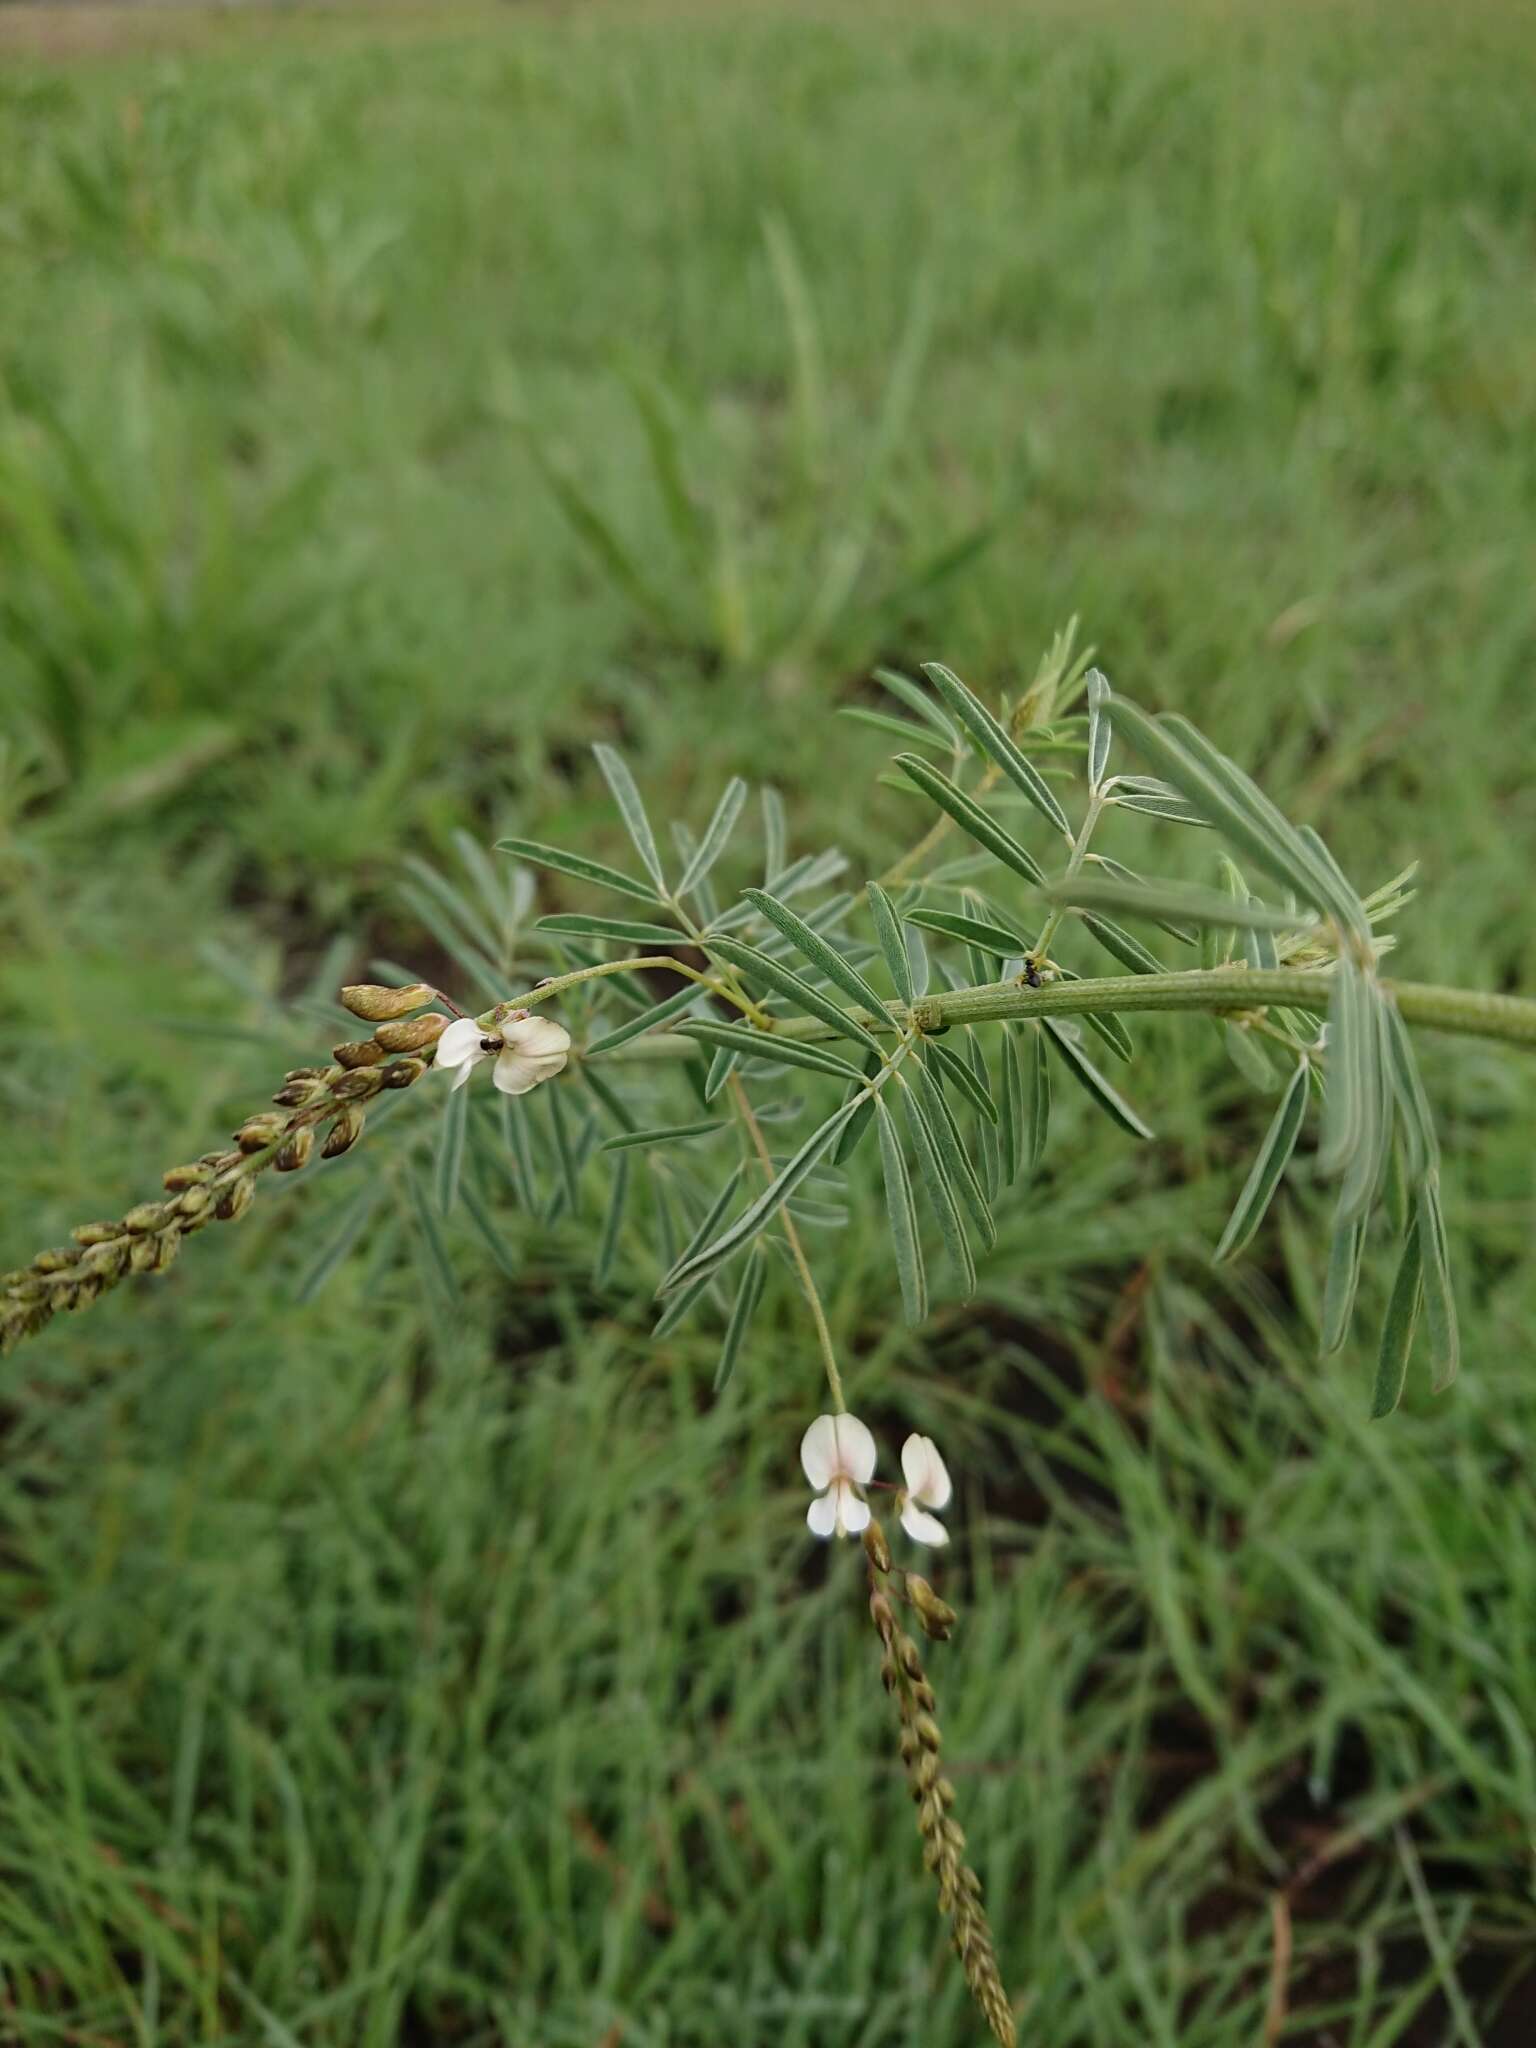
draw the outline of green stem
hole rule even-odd
[[[1099,978],[1034,988],[1011,981],[926,996],[910,1009],[894,1002],[885,1014],[854,1013],[872,1031],[896,1031],[909,1024],[929,1035],[956,1025],[1113,1011],[1236,1013],[1282,1007],[1324,1016],[1334,982],[1331,973],[1293,969],[1257,970],[1230,966],[1217,969]],[[1409,1025],[1508,1044],[1536,1047],[1536,1000],[1418,983],[1384,981]],[[635,1041],[608,1057],[677,1057],[698,1047],[679,1034],[658,1034]],[[832,1028],[811,1017],[775,1020],[772,1031],[795,1039],[834,1039]]]

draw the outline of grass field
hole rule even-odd
[[[628,858],[587,742],[621,744],[657,813],[703,823],[728,774],[778,782],[797,851],[837,840],[862,875],[908,844],[923,820],[878,778],[890,746],[834,708],[872,702],[871,665],[941,656],[986,691],[1016,687],[1073,614],[1117,685],[1197,718],[1369,884],[1422,860],[1398,958],[1423,979],[1536,991],[1536,453],[1531,304],[1536,50],[1523,9],[689,5],[157,15],[0,11],[0,1266],[147,1195],[336,1036],[328,994],[378,955],[454,975],[402,886],[406,854],[457,872],[457,834],[518,833]],[[16,1352],[0,1393],[0,2039],[122,2047],[941,2048],[979,2038],[921,1871],[854,1557],[808,1543],[795,1444],[822,1397],[815,1351],[786,1274],[719,1401],[713,1315],[650,1343],[652,1262],[629,1241],[595,1287],[596,1197],[551,1229],[498,1209],[501,1260],[456,1234],[451,1285],[375,1224],[319,1289],[308,1285],[362,1178],[344,1161],[268,1189],[249,1222]],[[812,1242],[856,1411],[935,1433],[962,1480],[940,1584],[964,1620],[932,1662],[954,1774],[1025,2040],[1058,2048],[1516,2048],[1536,2037],[1536,1511],[1532,1499],[1536,1075],[1515,1054],[1429,1041],[1468,1356],[1454,1392],[1368,1424],[1368,1346],[1315,1358],[1324,1193],[1303,1177],[1237,1269],[1208,1256],[1267,1114],[1198,1019],[1149,1024],[1139,1090],[1161,1136],[1143,1149],[1066,1103],[1043,1174],[1008,1208],[972,1304],[942,1292],[918,1335],[898,1329],[874,1163],[857,1154],[848,1227]],[[406,1198],[387,1130],[356,1154],[388,1205]]]

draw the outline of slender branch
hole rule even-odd
[[[894,1002],[883,1015],[854,1012],[867,1029],[894,1032],[910,1024],[929,1036],[953,1025],[1109,1012],[1154,1011],[1230,1014],[1284,1007],[1324,1016],[1328,1009],[1334,976],[1325,971],[1226,968],[1111,977],[1034,987],[1010,981],[925,996],[910,1010]],[[1418,983],[1388,981],[1383,984],[1409,1025],[1509,1044],[1536,1047],[1536,1000]],[[663,1033],[641,1038],[605,1057],[669,1058],[697,1052],[696,1042],[678,1034]],[[807,1041],[835,1038],[832,1028],[811,1017],[774,1020],[772,1033]]]

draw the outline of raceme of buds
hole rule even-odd
[[[370,984],[348,985],[341,990],[341,1003],[352,1014],[370,1023],[377,1023],[403,1017],[432,1000],[436,992],[425,984],[419,983],[397,987]]]

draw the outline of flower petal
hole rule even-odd
[[[451,1069],[467,1062],[472,1063],[485,1056],[480,1049],[481,1029],[473,1018],[461,1018],[449,1023],[436,1042],[434,1060],[436,1068]]]
[[[807,1512],[807,1522],[813,1534],[824,1539],[832,1538],[837,1525],[837,1502],[833,1492],[829,1490],[817,1496],[809,1505]]]
[[[877,1462],[877,1449],[872,1434],[866,1425],[855,1416],[844,1414],[834,1418],[838,1455],[838,1469],[862,1485],[873,1477]]]
[[[901,1523],[908,1536],[918,1542],[936,1547],[946,1544],[949,1539],[948,1531],[935,1517],[908,1500],[901,1513]]]
[[[845,1483],[833,1490],[840,1495],[837,1523],[839,1533],[849,1535],[861,1533],[871,1520],[871,1511],[867,1503],[855,1496]]]
[[[510,1022],[504,1028],[505,1042],[527,1057],[544,1059],[559,1056],[562,1065],[571,1043],[570,1034],[564,1026],[554,1019],[539,1015],[531,1015],[523,1019]]]
[[[901,1455],[902,1467],[908,1490],[915,1498],[936,1509],[942,1509],[949,1503],[953,1490],[951,1480],[944,1462],[931,1438],[914,1433],[905,1440]]]
[[[819,1490],[829,1486],[837,1469],[837,1418],[829,1414],[822,1414],[808,1427],[802,1438],[800,1454],[803,1469],[811,1486]]]
[[[477,1059],[470,1059],[461,1063],[454,1072],[449,1092],[456,1091],[464,1086],[469,1080],[476,1067],[481,1062]]]
[[[509,1047],[497,1055],[493,1072],[493,1083],[498,1090],[508,1095],[519,1096],[530,1092],[543,1077],[536,1062],[528,1061]]]

